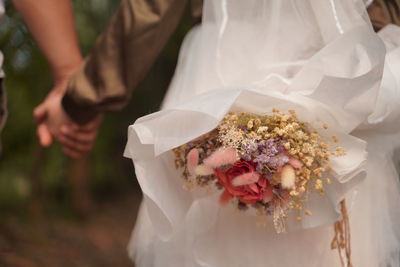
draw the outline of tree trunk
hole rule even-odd
[[[93,211],[95,207],[90,190],[89,181],[90,174],[89,167],[89,162],[87,157],[75,160],[71,160],[70,165],[68,176],[69,181],[71,186],[71,196],[72,204],[74,208],[78,215],[84,218],[88,215]]]
[[[34,158],[30,172],[30,177],[32,188],[31,196],[28,202],[28,212],[30,213],[31,217],[35,219],[39,219],[43,217],[43,207],[42,203],[43,191],[43,187],[41,179],[41,173],[46,160],[45,153],[45,149],[37,142],[36,142],[33,154]]]

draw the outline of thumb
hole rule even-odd
[[[47,110],[46,105],[42,103],[43,104],[38,105],[34,110],[33,115],[35,119],[36,122],[39,123],[43,121],[47,116]]]
[[[52,144],[53,140],[53,138],[48,128],[44,123],[40,123],[37,127],[37,135],[39,139],[40,144],[44,147],[48,147]]]

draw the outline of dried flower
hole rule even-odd
[[[342,147],[336,146],[332,152],[328,141],[339,142],[337,137],[328,138],[322,137],[306,123],[299,121],[295,111],[290,109],[288,114],[273,108],[271,115],[257,115],[249,113],[228,113],[223,119],[217,128],[174,150],[176,168],[183,168],[183,175],[187,180],[186,188],[191,189],[197,186],[203,186],[214,184],[218,190],[223,190],[220,199],[221,204],[226,204],[232,200],[236,204],[238,209],[243,210],[253,207],[261,214],[271,215],[277,232],[285,232],[286,212],[291,209],[304,210],[305,214],[311,216],[313,212],[303,207],[309,192],[314,190],[321,194],[324,194],[324,184],[331,184],[330,178],[322,178],[329,172],[330,156],[346,156],[346,152]],[[302,217],[298,216],[295,220],[300,221]],[[327,129],[328,125],[324,124],[322,128]]]
[[[214,169],[210,167],[203,164],[196,166],[195,171],[194,169],[194,174],[200,176],[206,176],[214,174]]]
[[[232,148],[220,148],[214,152],[207,158],[204,161],[204,165],[205,165],[212,168],[217,168],[226,165],[232,164],[236,162],[239,159],[236,150]]]
[[[237,197],[244,203],[251,204],[255,204],[259,201],[263,200],[265,191],[267,187],[271,187],[268,181],[263,177],[259,177],[258,181],[254,183],[241,186],[236,186],[232,184],[233,179],[243,174],[248,173],[254,172],[254,168],[246,162],[240,161],[242,162],[235,163],[233,167],[224,172],[219,169],[215,169],[215,173],[218,180],[225,190],[225,193],[222,195],[225,199],[227,194],[233,197]]]
[[[187,168],[189,172],[189,173],[193,175],[195,171],[197,164],[198,166],[199,156],[199,151],[195,148],[193,148],[187,155]]]
[[[285,165],[282,170],[281,175],[281,187],[285,189],[290,189],[294,187],[295,186],[296,176],[294,169],[291,165]]]

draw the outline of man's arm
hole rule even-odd
[[[119,110],[128,102],[132,91],[144,76],[164,46],[176,27],[185,8],[186,0],[122,0],[119,8],[105,32],[101,35],[88,58],[72,80],[68,92],[63,98],[63,109],[60,102],[60,95],[51,93],[47,99],[35,110],[35,118],[39,118],[38,131],[41,140],[45,140],[47,136],[55,137],[62,145],[65,153],[70,156],[76,158],[83,156],[90,151],[96,136],[102,117],[101,112]],[[64,109],[75,122],[79,122],[82,126],[72,125],[64,122]],[[42,145],[48,145],[52,142],[41,141]],[[39,119],[46,115],[45,123]]]
[[[378,31],[388,24],[395,24],[400,26],[400,0],[374,0],[368,8],[368,13],[375,31]]]
[[[63,99],[63,107],[72,119],[80,123],[85,123],[89,121],[99,113],[119,110],[129,101],[132,91],[143,78],[176,28],[185,9],[186,0],[123,0],[105,32],[101,35],[83,66],[71,80],[67,93]]]

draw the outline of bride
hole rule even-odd
[[[342,264],[367,267],[400,266],[400,197],[399,176],[395,163],[399,164],[400,132],[400,77],[396,72],[400,63],[400,28],[393,25],[387,26],[377,36],[373,31],[362,0],[315,0],[293,1],[271,0],[205,0],[202,24],[188,34],[181,50],[177,68],[161,111],[139,119],[129,129],[129,137],[125,155],[133,160],[137,177],[144,195],[128,252],[138,266],[206,266],[210,267],[273,266],[299,267],[341,266],[341,255],[331,248],[335,221],[342,220],[338,203],[346,198],[349,217],[351,248],[346,252],[349,259]],[[315,213],[289,228],[287,233],[276,233],[269,218],[263,226],[258,226],[256,217],[246,212],[240,212],[229,206],[222,207],[218,202],[219,192],[203,193],[185,190],[180,173],[175,169],[172,149],[186,143],[211,130],[233,106],[240,106],[250,110],[267,111],[279,104],[278,98],[287,104],[290,97],[318,116],[328,119],[327,115],[319,114],[319,109],[308,103],[317,103],[335,124],[335,130],[356,139],[366,147],[367,154],[360,150],[362,157],[357,162],[349,155],[345,178],[334,182],[329,195],[309,200]]]

